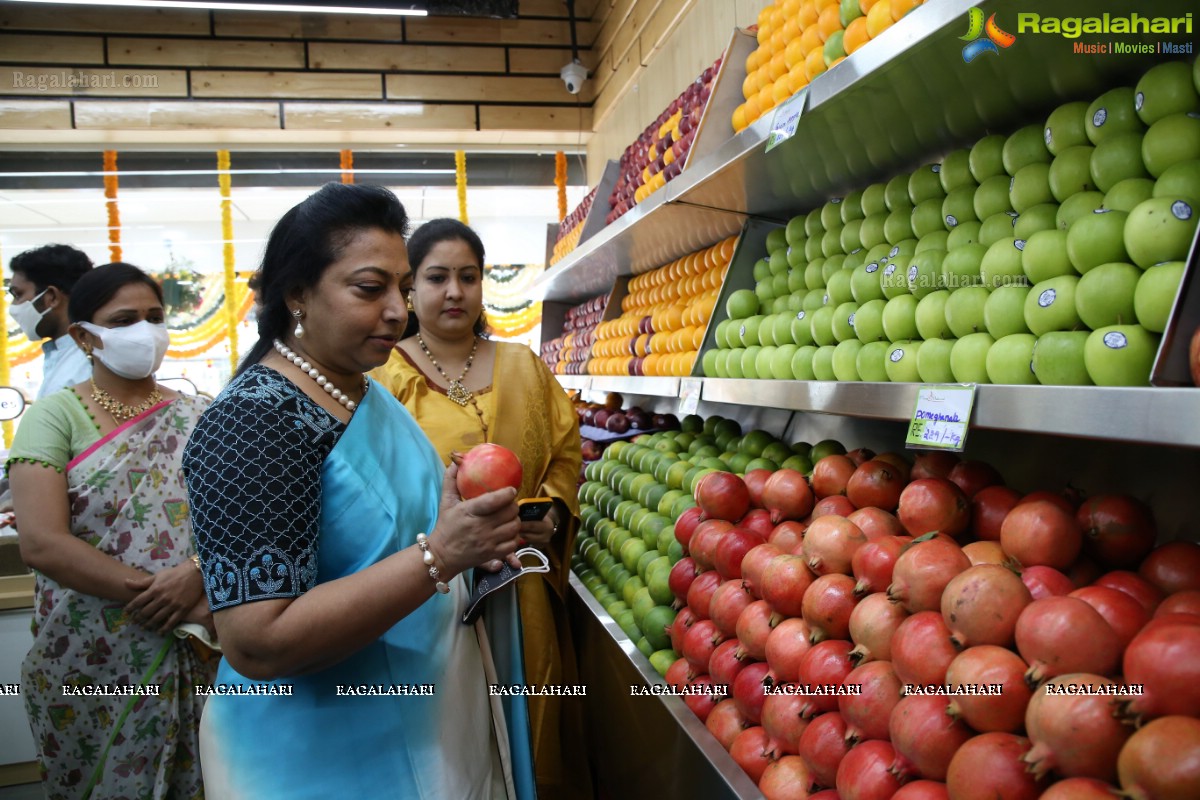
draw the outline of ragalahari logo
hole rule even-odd
[[[969,43],[963,48],[963,59],[968,64],[981,54],[989,52],[999,54],[999,49],[1007,49],[1015,42],[1016,37],[1000,28],[995,21],[995,14],[990,15],[984,22],[984,12],[976,7],[969,9],[969,28],[967,34],[958,38]]]

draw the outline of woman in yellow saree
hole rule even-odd
[[[389,390],[410,410],[445,463],[483,441],[503,445],[517,454],[525,470],[519,498],[551,497],[555,504],[543,520],[523,524],[523,538],[548,556],[551,569],[544,575],[526,575],[515,581],[522,645],[526,685],[573,685],[577,678],[565,607],[570,556],[578,523],[577,485],[582,461],[577,419],[571,404],[545,365],[526,346],[492,341],[484,337],[482,289],[484,249],[475,231],[455,220],[439,218],[419,228],[409,240],[409,254],[414,273],[408,329],[387,364],[371,375]],[[584,749],[581,700],[572,697],[532,696],[526,699],[539,798],[591,798],[590,770]],[[490,596],[488,603],[494,618],[504,599]]]

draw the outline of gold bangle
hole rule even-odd
[[[428,538],[425,533],[417,533],[416,542],[418,547],[422,554],[423,563],[428,567],[428,573],[431,579],[435,580],[435,588],[438,593],[445,594],[449,593],[449,587],[447,583],[441,580],[440,571],[436,565],[434,555],[429,547]]]
[[[189,557],[191,561],[198,571],[203,572],[200,562],[198,554],[193,554]]]

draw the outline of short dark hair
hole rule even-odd
[[[62,244],[49,244],[17,254],[10,262],[10,270],[14,273],[22,273],[24,277],[36,286],[39,292],[51,287],[55,287],[65,294],[71,294],[76,283],[87,273],[94,268],[93,262],[85,253],[71,246]]]
[[[114,262],[91,269],[75,283],[76,290],[71,293],[68,304],[68,317],[71,323],[92,322],[96,312],[113,298],[120,289],[129,284],[141,283],[151,288],[161,304],[163,300],[162,288],[151,276],[136,266],[122,262]]]
[[[459,240],[465,243],[476,258],[481,272],[484,268],[485,258],[484,246],[479,236],[472,228],[458,220],[451,218],[437,218],[418,227],[409,240],[408,251],[410,261],[414,274],[432,249],[441,242]],[[406,338],[415,334],[418,329],[419,322],[414,314],[410,312],[407,326],[402,338]],[[487,330],[486,314],[482,310],[474,325],[474,332],[481,337]]]
[[[276,338],[282,338],[294,322],[286,305],[290,295],[316,286],[326,269],[339,258],[343,249],[358,232],[375,229],[404,236],[408,233],[408,217],[403,206],[393,193],[385,187],[366,184],[345,184],[330,182],[284,214],[271,231],[264,251],[261,266],[249,284],[256,294],[259,339],[239,364],[238,374],[259,361],[270,351]]]

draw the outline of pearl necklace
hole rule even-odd
[[[464,368],[458,378],[451,380],[433,356],[418,331],[416,337],[419,345],[431,364],[448,384],[447,397],[457,404],[464,407],[470,402],[474,403],[474,395],[462,382],[472,365],[479,341],[478,337],[474,338],[471,350],[466,360]]]
[[[111,415],[115,422],[120,423],[128,420],[146,411],[163,400],[163,396],[156,385],[150,394],[141,402],[135,405],[128,405],[117,400],[96,384],[93,377],[91,383],[92,395],[97,404]]]
[[[275,350],[286,359],[301,369],[338,402],[349,411],[353,412],[358,404],[352,400],[306,360],[284,345],[281,341],[276,339],[274,343]],[[363,388],[364,396],[368,388],[368,379],[363,375]]]

